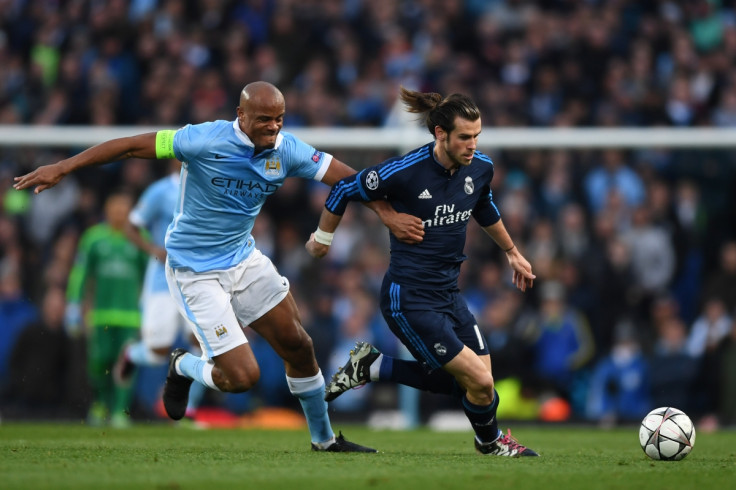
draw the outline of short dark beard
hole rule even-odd
[[[444,148],[445,153],[453,164],[453,165],[454,166],[449,169],[450,171],[454,171],[464,166],[464,164],[459,160],[446,148]]]

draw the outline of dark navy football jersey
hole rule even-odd
[[[494,172],[493,162],[488,156],[476,151],[470,165],[460,167],[453,175],[436,161],[433,155],[434,141],[401,157],[393,158],[344,179],[334,185],[326,202],[326,209],[335,214],[342,215],[349,200],[367,201],[385,199],[389,201],[397,212],[407,213],[418,217],[423,221],[425,236],[420,244],[404,244],[390,234],[391,258],[388,276],[393,282],[410,287],[425,288],[456,288],[461,264],[466,258],[464,251],[467,224],[471,216],[483,227],[496,223],[501,217],[493,201],[490,185]]]

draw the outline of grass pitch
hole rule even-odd
[[[0,426],[0,489],[123,489],[217,489],[221,488],[268,489],[440,489],[508,488],[515,490],[540,489],[711,489],[732,488],[736,479],[736,431],[697,435],[695,449],[681,462],[661,462],[649,460],[638,446],[638,428],[608,430],[554,427],[517,427],[513,433],[522,442],[538,451],[543,457],[518,459],[479,456],[474,451],[471,432],[440,433],[422,429],[404,432],[372,431],[362,427],[334,425],[335,430],[343,429],[348,439],[378,448],[380,454],[336,454],[311,452],[307,430],[195,430],[169,425],[139,425],[127,430],[101,429],[76,425],[11,423]]]

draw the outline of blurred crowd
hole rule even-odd
[[[723,0],[645,1],[623,0],[243,0],[55,0],[0,0],[0,124],[57,125],[156,125],[173,127],[216,119],[233,119],[241,87],[252,80],[268,80],[284,91],[287,107],[285,126],[389,126],[403,123],[395,97],[399,86],[445,94],[463,91],[479,102],[485,127],[538,126],[736,126],[736,2]],[[491,348],[495,376],[510,417],[553,420],[636,421],[655,406],[674,405],[711,427],[736,424],[736,154],[725,150],[482,150],[495,161],[494,196],[507,228],[536,271],[537,283],[526,295],[513,290],[503,253],[471,222],[461,286]],[[133,160],[81,171],[39,196],[11,190],[12,177],[82,149],[0,148],[0,254],[0,409],[4,416],[74,416],[85,413],[84,337],[67,335],[64,328],[65,290],[81,232],[101,220],[101,204],[109,190],[122,184],[137,193],[166,172],[166,165]],[[267,203],[253,230],[258,246],[289,279],[325,375],[342,364],[355,340],[369,340],[391,355],[404,355],[380,317],[376,296],[389,258],[387,233],[371,211],[351,205],[326,260],[312,261],[302,246],[315,227],[328,189],[321,184],[291,180]],[[213,400],[244,412],[257,406],[287,406],[292,403],[277,359],[257,337],[249,335],[263,368],[259,389],[246,395]],[[377,383],[333,401],[336,411],[360,413],[397,404],[395,393]],[[139,415],[151,414],[164,373],[144,370],[139,377]],[[391,157],[391,151],[356,150],[333,153],[356,168]],[[443,407],[441,398],[420,399],[421,416]]]

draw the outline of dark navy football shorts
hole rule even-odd
[[[439,290],[410,288],[393,282],[385,277],[381,289],[381,307],[382,313],[390,329],[418,361],[431,371],[440,368],[454,358],[466,345],[478,355],[490,354],[485,341],[481,334],[474,317],[469,310],[465,301],[457,290]]]

